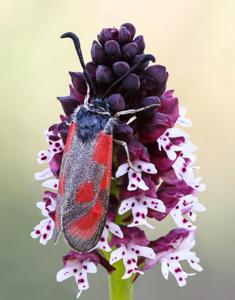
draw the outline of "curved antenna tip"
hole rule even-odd
[[[72,38],[76,37],[77,39],[77,36],[72,32],[67,32],[63,34],[59,37],[62,38],[68,38],[66,37]]]
[[[145,55],[145,59],[147,60],[151,60],[153,62],[157,61],[156,60],[154,56],[150,54],[146,54],[148,55]]]

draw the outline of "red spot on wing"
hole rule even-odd
[[[75,236],[78,238],[85,240],[92,238],[97,230],[99,224],[102,217],[104,213],[104,207],[102,202],[101,199],[98,199],[97,203],[93,206],[87,214],[83,216],[78,220],[71,224],[68,228],[68,232],[71,236]]]
[[[110,162],[107,164],[105,172],[100,185],[100,191],[103,191],[110,188],[111,174],[111,159]]]
[[[98,136],[94,151],[93,158],[97,163],[101,164],[106,165],[111,162],[110,161],[112,156],[112,136],[107,134],[104,132],[100,132]]]
[[[80,203],[89,202],[93,200],[95,198],[94,185],[92,182],[84,182],[79,188],[76,194],[76,202]]]
[[[64,192],[64,184],[65,178],[63,173],[62,175],[61,173],[59,182],[58,191],[59,195],[61,195],[62,196]]]
[[[65,146],[64,150],[64,154],[68,152],[70,150],[72,143],[73,138],[75,134],[77,126],[76,127],[76,123],[72,123],[69,128],[68,134],[67,137]]]
[[[106,189],[109,189],[110,185],[111,176],[112,160],[112,136],[107,134],[103,132],[100,132],[98,136],[94,151],[93,158],[96,162],[105,166],[106,167],[105,172],[100,184],[100,190],[103,191]]]

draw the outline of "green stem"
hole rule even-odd
[[[121,279],[125,272],[125,268],[124,268],[122,260],[114,264],[114,266],[117,269],[109,275],[109,291],[110,299],[108,300],[132,300],[133,298],[133,283],[131,282],[131,278],[127,279]]]

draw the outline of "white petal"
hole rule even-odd
[[[205,206],[198,202],[194,204],[193,209],[194,211],[198,212],[202,212],[206,211],[206,207]]]
[[[73,269],[72,267],[66,267],[57,272],[56,277],[57,282],[61,282],[71,277],[72,276],[74,276]]]
[[[76,278],[76,283],[77,281],[78,288],[80,291],[87,290],[89,287],[89,285],[87,277],[87,272],[83,270],[81,270],[80,273],[77,274],[75,278]],[[80,297],[80,294],[79,295]]]
[[[123,259],[123,261],[125,269],[125,273],[122,278],[122,279],[126,279],[130,277],[131,277],[132,274],[135,273],[143,274],[143,272],[139,270],[139,269],[137,265],[137,254],[135,252],[128,250],[127,251],[127,252]]]
[[[160,199],[147,197],[143,197],[143,201],[144,199],[147,203],[147,207],[156,211],[163,212],[163,213],[166,212],[166,208],[164,204]]]
[[[180,228],[185,228],[189,230],[195,230],[197,227],[191,223],[183,216],[181,214],[178,210],[174,209],[172,209],[172,211],[170,213],[177,226]]]
[[[42,184],[42,186],[48,188],[56,190],[58,189],[58,179],[51,179],[44,181]]]
[[[164,278],[167,280],[169,276],[169,265],[167,259],[163,259],[161,262],[161,270]]]
[[[98,248],[105,251],[110,252],[111,250],[110,245],[109,247],[108,240],[109,232],[107,228],[104,228],[103,232],[102,233],[101,237],[96,247],[97,248]]]
[[[141,225],[146,225],[148,227],[153,229],[154,227],[150,224],[147,222],[146,218],[148,210],[147,211],[147,206],[142,203],[141,201],[137,201],[132,209],[133,221],[132,223],[127,226],[129,227],[133,227]]]
[[[144,246],[136,245],[131,245],[130,247],[134,249],[135,253],[139,256],[145,257],[150,259],[154,259],[156,256],[152,248]]]
[[[135,218],[132,223],[127,226],[130,227],[137,227],[141,225],[144,225],[151,229],[152,229],[156,228],[153,226],[149,223],[148,223],[146,218],[143,219],[143,218],[138,221],[136,219],[138,218]],[[139,223],[136,223],[137,222]]]
[[[178,207],[179,207],[179,209],[183,214],[192,209],[194,204],[195,203],[199,200],[194,196],[190,194],[182,197],[181,197],[177,205],[175,206]]]
[[[140,169],[139,166],[141,166],[141,171],[142,171],[149,174],[156,174],[157,172],[157,170],[154,164],[147,162],[139,160],[135,160],[134,162],[134,166],[139,169]]]
[[[123,245],[120,246],[120,247],[112,251],[110,258],[110,264],[112,264],[118,261],[123,258],[126,253],[126,247]]]
[[[40,172],[35,173],[35,179],[38,180],[44,180],[53,176],[53,173],[52,173],[50,168],[48,168]]]
[[[181,287],[186,285],[186,279],[188,276],[188,274],[182,270],[181,266],[178,261],[173,261],[171,262],[170,263],[170,271],[175,278],[179,286]]]
[[[84,267],[86,267],[86,272],[91,273],[97,273],[97,267],[95,263],[93,262],[88,262],[84,261],[86,262],[82,263],[82,267],[86,266]]]
[[[118,238],[123,238],[123,232],[121,230],[120,226],[119,226],[116,224],[112,222],[107,222],[108,228],[109,226],[109,231],[114,235],[120,237]]]
[[[191,259],[187,260],[191,268],[199,272],[203,271],[203,268],[195,261]]]
[[[117,176],[117,178],[122,176],[127,173],[129,165],[127,164],[129,163],[125,163],[121,165],[120,165],[117,170],[115,176],[116,178]]]
[[[136,201],[137,202],[135,198],[133,197],[122,201],[118,211],[118,214],[121,215],[125,213],[131,209],[132,207],[132,205],[136,205]]]
[[[131,277],[133,273],[137,273],[141,275],[142,275],[145,273],[143,272],[142,271],[137,268],[139,267],[134,268],[136,269],[130,269],[130,271],[127,269],[125,273],[122,277],[122,279],[127,279]]]
[[[147,190],[149,189],[147,185],[145,183],[142,178],[142,176],[140,172],[135,172],[135,171],[131,169],[128,171],[128,175],[129,183],[127,188],[129,191],[133,191],[137,189],[138,187],[143,190]]]
[[[192,211],[190,211],[185,215],[189,216],[187,217],[194,222],[196,221],[197,217],[196,213]]]
[[[40,164],[42,164],[49,161],[51,157],[51,153],[50,153],[47,151],[40,151],[37,155],[37,162]]]
[[[37,205],[35,206],[41,210],[41,214],[46,217],[48,217],[49,216],[48,211],[45,206],[45,203],[43,202],[38,202],[35,204]]]
[[[46,244],[51,238],[53,234],[54,226],[54,221],[49,217],[45,219],[43,219],[34,229],[32,233],[31,231],[31,237],[35,239],[40,237],[39,241],[42,245],[46,245]]]

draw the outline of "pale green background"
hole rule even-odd
[[[72,44],[66,40],[60,40],[59,36],[66,31],[74,31],[80,35],[86,60],[90,58],[89,50],[93,39],[102,27],[117,26],[129,21],[136,25],[138,33],[144,34],[147,45],[147,51],[156,55],[158,62],[167,66],[170,76],[168,87],[174,88],[182,104],[186,105],[194,126],[190,131],[194,142],[199,148],[200,173],[209,188],[200,198],[209,210],[198,218],[199,227],[196,250],[206,271],[190,279],[186,288],[178,288],[174,280],[165,281],[160,273],[159,266],[136,282],[135,299],[152,299],[167,300],[200,299],[221,300],[234,299],[235,285],[234,278],[235,246],[234,233],[234,144],[234,86],[234,51],[235,5],[233,0],[186,0],[104,1],[18,0],[0,0],[0,72],[1,114],[0,118],[1,142],[0,153],[1,163],[0,239],[0,300],[7,300],[52,300],[75,299],[76,289],[72,279],[63,284],[56,283],[55,275],[61,266],[60,257],[67,251],[62,241],[57,248],[51,243],[46,247],[41,246],[29,236],[31,229],[40,219],[39,211],[35,207],[36,201],[40,200],[43,192],[39,183],[34,181],[33,174],[40,169],[35,158],[37,151],[46,148],[42,132],[52,123],[58,121],[58,116],[62,111],[56,99],[56,95],[67,95],[69,79],[67,71],[80,69]],[[90,289],[80,299],[108,299],[106,275],[101,269],[99,274],[90,276]],[[166,232],[174,225],[170,219],[166,222],[159,224],[152,235],[156,236]]]

